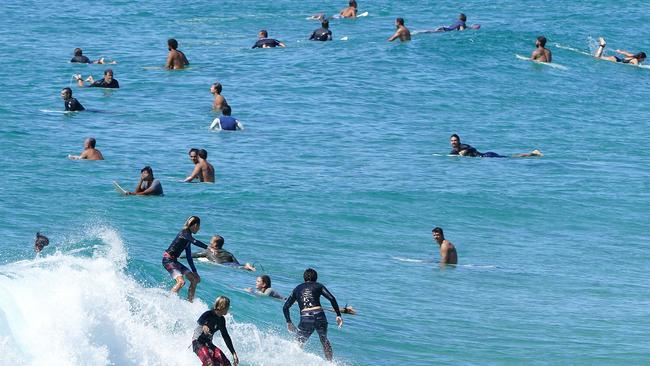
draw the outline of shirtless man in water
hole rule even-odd
[[[358,8],[356,0],[350,0],[349,2],[349,6],[341,10],[339,14],[342,18],[356,18],[357,14],[357,10]]]
[[[403,42],[411,40],[411,36],[410,32],[404,25],[404,19],[402,18],[398,18],[395,20],[395,24],[397,28],[397,29],[396,33],[387,40],[389,41],[393,41],[398,38]]]
[[[443,229],[437,227],[432,230],[432,234],[434,239],[438,244],[440,248],[440,267],[443,268],[448,264],[456,265],[458,262],[457,254],[455,246],[449,241],[444,238]]]
[[[197,162],[195,163],[195,167],[190,175],[183,182],[191,182],[197,178],[202,182],[214,183],[215,179],[214,168],[207,160],[207,152],[204,148],[197,151]],[[190,154],[191,159],[193,154],[193,153],[191,149]]]
[[[190,64],[183,52],[179,50],[177,50],[178,46],[177,40],[173,39],[168,39],[168,48],[169,52],[164,68],[169,70],[176,69],[182,69]]]
[[[102,154],[99,150],[95,148],[96,144],[95,138],[89,137],[84,142],[84,150],[79,156],[73,155],[68,155],[68,158],[72,160],[105,160]]]
[[[531,56],[531,60],[541,62],[548,63],[552,63],[552,54],[550,50],[545,47],[547,40],[544,36],[539,36],[536,40],[536,46],[537,48],[533,51]]]

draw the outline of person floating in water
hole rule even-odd
[[[188,291],[188,301],[192,303],[197,286],[200,281],[200,277],[192,259],[191,245],[195,245],[204,249],[209,248],[206,244],[194,238],[191,234],[196,234],[200,229],[200,218],[196,216],[190,216],[186,221],[182,229],[172,242],[168,248],[163,254],[162,263],[163,267],[167,270],[176,283],[171,290],[174,293],[178,293],[185,284],[184,275],[191,282]],[[183,251],[185,251],[185,256],[189,265],[191,270],[186,267],[177,260]]]
[[[457,155],[469,157],[485,157],[504,158],[508,156],[503,156],[496,153],[492,152],[481,153],[475,148],[470,145],[466,144],[461,144],[460,138],[457,134],[453,134],[450,138],[450,142],[452,149],[449,154],[452,155]],[[543,157],[543,154],[538,150],[534,150],[530,153],[515,154],[510,157]]]
[[[227,330],[225,316],[228,312],[230,304],[230,298],[223,296],[219,296],[215,301],[213,309],[205,312],[201,315],[197,321],[198,325],[194,332],[192,340],[192,347],[194,352],[202,362],[204,366],[231,366],[230,362],[219,348],[213,342],[213,336],[219,330],[224,341],[232,356],[234,366],[238,366],[239,360],[231,339]]]
[[[112,69],[106,69],[104,72],[104,78],[95,81],[91,75],[87,77],[85,81],[90,83],[89,87],[112,88],[119,88],[119,84],[117,80],[113,78],[113,73]],[[84,81],[81,74],[74,75],[74,77],[77,82],[79,87],[84,87]]]
[[[599,46],[596,51],[594,56],[600,59],[614,62],[627,64],[638,65],[645,61],[646,57],[646,52],[639,52],[635,54],[625,51],[617,49],[615,52],[624,56],[623,58],[615,56],[602,56],[606,46],[606,42],[604,38],[600,36],[599,41]]]
[[[545,47],[547,40],[544,36],[539,36],[536,40],[536,49],[532,52],[531,56],[531,60],[541,62],[548,63],[552,63],[552,54],[550,50]]]
[[[141,169],[141,176],[140,180],[137,185],[135,191],[125,193],[128,195],[164,195],[163,190],[161,182],[155,178],[151,166],[146,166]]]
[[[211,262],[224,265],[235,266],[248,271],[256,271],[255,267],[249,263],[242,264],[235,258],[233,254],[223,248],[225,241],[223,237],[219,235],[214,235],[211,239],[208,249],[202,252],[192,254],[192,258],[207,258]],[[180,258],[184,258],[184,256],[180,256]]]
[[[192,150],[190,152],[190,158],[194,161],[195,166],[192,172],[183,182],[192,182],[193,180],[198,178],[200,182],[215,183],[215,176],[214,167],[207,161],[207,157],[208,153],[205,149],[201,149],[196,151],[196,160],[193,159],[193,155]]]
[[[403,18],[396,18],[395,23],[397,29],[394,35],[388,38],[388,41],[394,41],[394,40],[399,38],[401,42],[410,41],[411,39],[411,35],[409,30],[405,27]]]
[[[96,139],[92,137],[88,137],[84,142],[84,151],[79,155],[68,155],[68,158],[72,160],[104,160],[103,154],[99,150],[95,148],[96,144]]]
[[[231,110],[230,106],[225,106],[222,111],[222,116],[214,119],[210,127],[210,130],[220,131],[218,130],[234,131],[243,129],[241,123],[235,118],[231,116]]]
[[[258,41],[253,45],[252,49],[259,48],[268,48],[281,47],[285,47],[287,46],[283,43],[275,39],[269,38],[268,37],[268,32],[265,30],[261,30],[258,34]]]
[[[302,347],[316,329],[324,351],[325,357],[328,361],[332,361],[333,353],[332,348],[327,336],[328,323],[323,309],[320,303],[320,297],[323,296],[329,300],[337,315],[336,319],[339,329],[344,324],[338,304],[334,296],[328,291],[326,287],[317,282],[317,272],[313,269],[309,268],[304,272],[303,277],[305,282],[295,288],[287,299],[283,307],[283,312],[287,323],[287,327],[290,332],[296,332],[297,339]],[[300,310],[300,321],[297,331],[290,318],[289,309],[297,300]]]
[[[167,58],[164,68],[169,70],[180,69],[184,68],[190,64],[184,53],[178,49],[178,40],[171,38],[173,39],[168,39],[168,48],[169,52]]]
[[[37,231],[34,243],[34,250],[37,254],[41,252],[44,248],[44,247],[49,245],[49,240],[46,236],[42,235],[38,232]]]
[[[108,63],[112,64],[116,64],[117,62],[115,61],[105,62],[105,59],[103,57],[98,60],[94,61],[92,61],[87,57],[83,55],[83,52],[81,48],[75,48],[73,52],[74,53],[74,57],[70,60],[71,63],[102,64]]]
[[[339,12],[339,16],[342,18],[355,18],[357,17],[358,7],[356,0],[350,0],[348,6]]]
[[[222,111],[228,104],[226,100],[221,94],[222,88],[222,84],[218,82],[216,82],[211,85],[210,91],[214,96],[214,98],[212,108],[215,111]]]
[[[329,31],[329,21],[327,20],[323,20],[321,24],[321,28],[315,30],[311,35],[309,39],[315,41],[331,41],[332,39],[332,33],[330,29]]]
[[[440,227],[437,227],[432,230],[432,235],[434,240],[438,243],[440,250],[440,267],[443,268],[447,265],[455,265],[458,263],[458,259],[457,252],[455,247],[450,241],[445,239],[443,231]]]
[[[460,31],[463,31],[467,29],[466,23],[467,19],[466,15],[460,12],[458,20],[448,27],[443,26],[436,29],[435,32]]]
[[[72,89],[68,87],[62,89],[60,94],[64,102],[65,111],[81,111],[86,110],[77,99],[72,97]]]

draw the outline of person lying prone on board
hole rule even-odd
[[[201,252],[192,254],[192,258],[207,258],[211,262],[223,265],[234,266],[249,271],[256,271],[256,268],[252,264],[248,263],[242,264],[235,258],[233,254],[222,248],[225,242],[224,238],[219,235],[214,235],[211,240],[208,250]],[[184,259],[184,256],[179,257]]]
[[[623,63],[627,64],[638,65],[642,63],[646,58],[645,52],[639,52],[635,54],[625,51],[618,49],[614,51],[619,54],[625,56],[622,58],[615,56],[602,56],[606,45],[606,41],[603,37],[599,37],[599,46],[595,53],[595,57],[600,59],[618,63]]]

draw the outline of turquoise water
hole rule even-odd
[[[218,232],[240,260],[254,262],[274,279],[274,288],[285,294],[301,281],[303,269],[312,265],[340,303],[354,306],[360,315],[347,316],[342,330],[329,326],[337,365],[439,365],[580,365],[645,364],[648,358],[648,239],[650,171],[647,161],[650,70],[604,62],[554,46],[558,44],[586,51],[599,35],[607,37],[609,49],[648,50],[650,14],[644,1],[546,2],[542,9],[527,2],[451,2],[378,0],[359,4],[371,16],[353,21],[332,21],[335,41],[324,44],[305,41],[318,24],[304,18],[319,11],[333,12],[346,3],[292,2],[156,2],[3,2],[4,23],[0,30],[5,54],[0,60],[0,168],[0,364],[120,365],[199,364],[188,348],[194,320],[218,294],[232,298],[231,331],[242,365],[326,365],[316,336],[302,352],[286,330],[279,302],[253,297],[234,288],[253,287],[256,275],[200,263],[199,303],[191,304],[167,295],[172,282],[160,264],[161,254],[190,214],[202,217],[201,241]],[[68,64],[75,46],[93,59],[103,56],[120,61],[112,67],[122,89],[110,91],[73,87],[75,97],[90,111],[68,115],[41,110],[63,110],[58,90],[69,85],[74,72],[99,78],[106,66]],[[413,32],[452,22],[460,10],[483,29],[461,33],[416,35],[410,44],[387,43],[396,16],[403,16]],[[216,134],[207,129],[213,118],[209,85],[218,79],[245,132]],[[541,159],[475,159],[446,157],[452,132],[480,150],[508,154],[539,149],[547,155]],[[119,197],[112,188],[113,179],[133,190],[142,166],[150,164],[165,188],[165,197]],[[218,174],[216,185],[177,183],[192,170],[186,151],[191,147],[206,148]],[[458,248],[460,266],[442,271],[435,264],[412,261],[439,258],[429,231],[438,225]],[[175,37],[193,65],[185,71],[169,72],[149,67],[163,65],[168,37]],[[545,34],[559,69],[518,60],[514,54],[529,55],[539,34]],[[65,156],[79,153],[87,136],[95,136],[106,162],[72,162]],[[287,49],[250,50],[261,27],[288,45]],[[47,234],[52,241],[42,257],[34,260],[31,244],[36,230]]]

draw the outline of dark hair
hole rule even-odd
[[[74,51],[74,56],[82,56],[82,49],[80,48],[75,48]]]
[[[547,41],[547,39],[543,36],[539,36],[538,38],[537,36],[537,40],[542,48],[543,47],[544,47]]]
[[[170,38],[172,39],[168,39],[168,46],[172,49],[177,49],[178,45],[178,43],[176,39]]]
[[[400,17],[401,18],[397,18],[396,21],[399,25],[404,25],[404,19]]]
[[[222,110],[223,115],[228,116],[230,116],[232,112],[231,107],[228,105],[226,105]]]
[[[72,89],[70,87],[66,87],[62,89],[62,92],[66,92],[69,96],[72,96]]]
[[[110,69],[106,69],[104,72],[104,75],[106,75],[110,73],[112,76],[113,74],[113,70],[109,68]]]
[[[184,230],[189,229],[190,227],[195,225],[198,224],[200,225],[200,218],[197,216],[190,216],[186,221],[183,227]]]
[[[317,280],[317,273],[314,269],[310,268],[309,268],[305,270],[303,276],[305,282],[316,282]]]
[[[351,6],[355,8],[359,7],[358,6],[356,0],[350,0],[349,2],[349,6]]]
[[[330,28],[329,27],[329,21],[326,19],[322,21],[321,26],[326,29]]]
[[[217,248],[220,249],[222,248],[225,242],[224,238],[222,236],[218,235],[215,235],[213,236],[217,238],[216,243]]]
[[[260,30],[259,34],[260,33],[264,38],[267,38],[268,36],[268,32],[265,30]]]
[[[198,156],[198,149],[194,148],[192,148],[188,151],[188,155],[189,155],[193,152],[197,154]]]
[[[266,288],[270,288],[271,286],[271,280],[270,276],[266,275],[261,275],[260,277],[263,283],[265,284]]]
[[[467,19],[466,15],[464,13],[460,13],[459,18],[461,21],[465,22]]]
[[[443,229],[439,227],[434,227],[436,228],[432,229],[432,233],[438,233],[444,237]]]
[[[208,153],[205,149],[201,149],[199,150],[198,151],[198,156],[203,159],[207,159]]]
[[[641,59],[645,59],[646,57],[646,53],[644,52],[640,52],[636,54],[633,57],[637,59],[637,60]]]
[[[96,144],[96,139],[92,137],[89,137],[88,140],[89,144],[91,148],[95,148]]]
[[[145,167],[141,169],[141,173],[146,171],[151,175],[153,176],[153,172],[151,167],[149,166],[145,166]]]
[[[211,85],[216,89],[218,93],[221,93],[222,89],[222,84],[218,83],[220,82],[216,82]]]
[[[450,139],[455,137],[460,142],[461,139],[460,138],[457,134],[452,134],[450,137]]]

